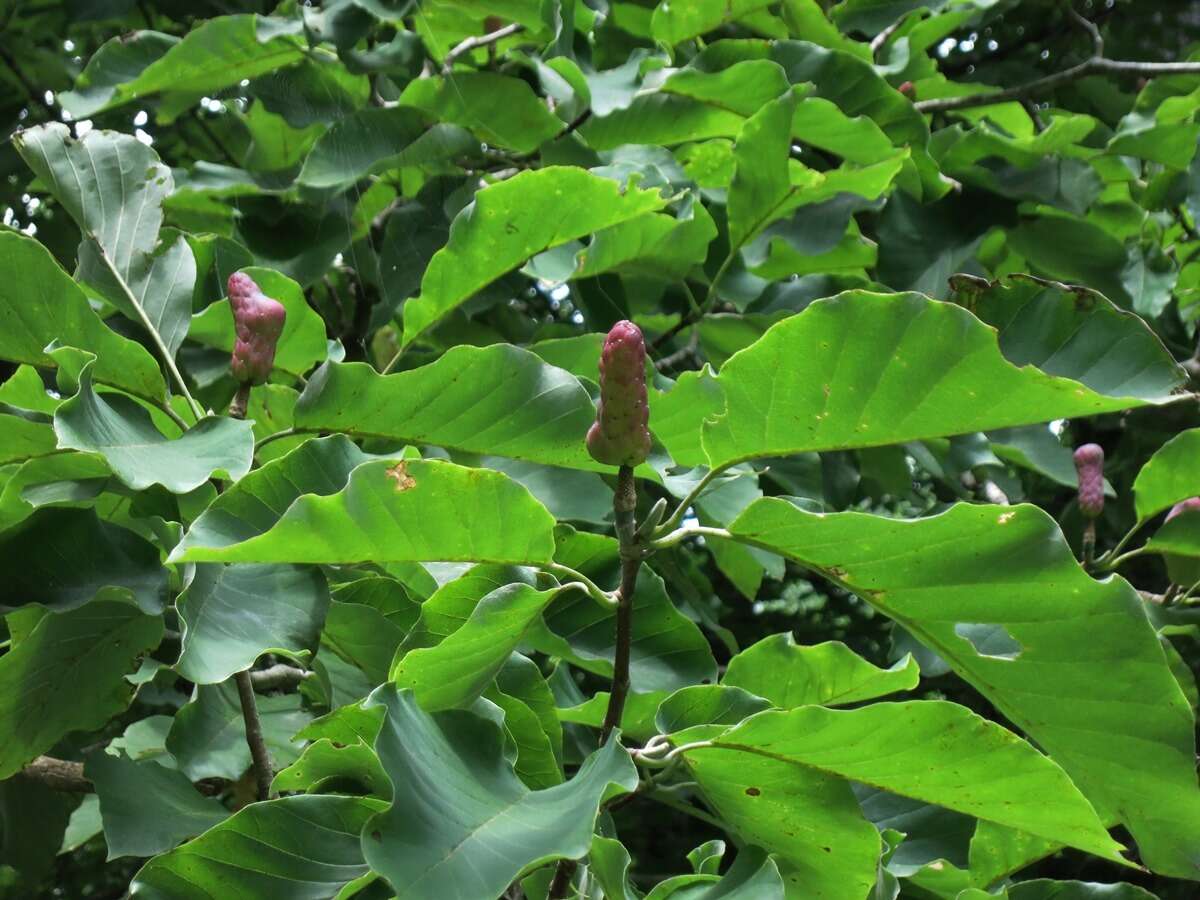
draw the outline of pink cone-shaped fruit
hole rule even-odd
[[[236,272],[228,278],[228,294],[234,318],[236,335],[231,364],[232,373],[240,383],[256,385],[266,382],[273,367],[277,343],[285,325],[286,311],[281,303],[264,295],[254,280],[244,273]]]
[[[599,462],[609,465],[634,467],[645,461],[650,451],[651,437],[648,428],[648,410],[645,371],[646,352],[644,338],[639,328],[631,322],[623,320],[615,324],[607,335],[599,364],[601,393],[596,422],[590,428],[586,441],[590,455]]]
[[[1074,453],[1074,461],[1078,477],[1078,501],[1080,510],[1085,518],[1094,519],[1100,515],[1104,506],[1104,478],[1103,474],[1104,456],[1103,448],[1094,443],[1088,443],[1077,448]]]

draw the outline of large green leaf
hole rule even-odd
[[[563,467],[611,472],[612,467],[599,465],[587,453],[584,438],[596,412],[590,396],[575,377],[522,349],[504,344],[481,348],[458,345],[427,366],[383,377],[368,365],[356,363],[326,365],[313,376],[296,406],[296,428],[386,438],[400,442],[437,445],[450,449],[507,457]]]
[[[772,5],[768,0],[695,0],[683,3],[662,0],[655,9],[651,21],[653,35],[659,41],[670,46],[678,44],[717,28],[724,24],[763,10]]]
[[[253,454],[252,423],[221,417],[205,417],[178,438],[170,439],[160,432],[147,411],[129,398],[118,394],[100,395],[93,390],[91,374],[94,364],[89,363],[80,371],[77,394],[61,404],[55,414],[54,423],[60,447],[101,454],[117,478],[136,491],[158,484],[175,493],[184,494],[207,482],[214,475],[236,480],[249,472]]]
[[[0,538],[0,569],[7,574],[0,589],[0,609],[12,609],[35,603],[60,612],[80,607],[99,595],[109,599],[127,597],[146,613],[160,613],[166,596],[167,573],[161,563],[158,549],[133,532],[100,519],[93,510],[67,509],[42,509]]]
[[[346,884],[369,873],[359,844],[359,834],[366,820],[382,805],[377,801],[356,797],[301,795],[246,806],[231,818],[170,853],[152,859],[136,875],[130,887],[130,896],[144,900],[207,900],[215,896],[235,900],[254,900],[265,897],[289,897],[319,900],[336,897]]]
[[[981,290],[972,285],[964,288],[967,307],[984,322],[998,329],[1000,351],[1016,366],[1034,365],[1047,374],[1077,380],[1092,390],[1110,396],[1129,396],[1149,399],[1165,397],[1186,383],[1186,375],[1159,339],[1140,317],[1120,309],[1097,292],[1080,287],[1071,287],[1026,276],[1013,276],[1003,282],[991,283]]]
[[[217,799],[202,796],[185,776],[152,760],[134,761],[124,755],[99,751],[89,756],[84,773],[93,782],[100,801],[100,807],[109,859],[125,856],[149,857],[169,851],[184,840],[194,836],[225,820],[230,813]]]
[[[795,98],[790,90],[749,117],[739,134],[734,149],[735,171],[728,193],[727,208],[730,246],[736,248],[742,246],[776,217],[792,191],[788,167],[791,145],[791,127]]]
[[[353,469],[370,458],[347,438],[337,435],[332,437],[309,440],[286,455],[272,461],[253,471],[215,499],[193,524],[175,552],[181,555],[193,546],[219,548],[250,539],[268,531],[301,495],[327,496],[344,489]]]
[[[302,495],[266,533],[229,545],[223,540],[213,547],[188,541],[173,552],[172,561],[275,562],[332,563],[418,561],[468,561],[510,563],[548,562],[553,554],[553,517],[520,485],[503,475],[486,470],[470,469],[435,460],[376,460],[356,467],[344,489],[329,496]]]
[[[1119,577],[1097,583],[1078,566],[1053,520],[1035,507],[956,506],[936,517],[907,521],[850,513],[830,515],[810,514],[780,499],[756,500],[730,528],[741,539],[785,555],[848,587],[898,622],[936,652],[1062,765],[1103,813],[1117,816],[1129,827],[1148,865],[1169,874],[1200,878],[1193,851],[1200,837],[1200,790],[1195,782],[1193,719],[1135,591]]]
[[[1168,393],[1149,396],[1106,396],[1067,379],[1012,365],[1000,352],[994,332],[963,309],[915,294],[878,294],[851,292],[818,302],[773,326],[763,337],[728,361],[716,379],[725,396],[725,413],[704,423],[702,440],[710,465],[727,465],[747,459],[812,451],[868,447],[1100,413],[1171,400]],[[668,446],[677,462],[703,463],[702,459],[688,458],[687,445]],[[656,402],[669,416],[682,414],[667,395]]]
[[[521,173],[476,192],[474,201],[453,220],[448,243],[432,258],[422,281],[420,295],[405,304],[403,344],[407,345],[486,285],[544,250],[663,207],[666,201],[657,190],[643,190],[632,185],[623,191],[617,182],[573,167],[553,166]]]
[[[1156,514],[1187,498],[1200,494],[1200,474],[1196,462],[1200,455],[1200,429],[1192,429],[1180,433],[1165,444],[1143,465],[1134,482],[1135,506],[1139,522],[1144,522]]]
[[[277,650],[296,655],[316,649],[330,595],[320,572],[310,567],[275,565],[238,565],[198,564],[192,581],[178,599],[177,606],[182,628],[182,648],[176,667],[180,675],[197,684],[213,684],[251,666],[260,654]]]
[[[722,684],[742,688],[784,709],[808,705],[841,705],[859,702],[899,691],[911,690],[918,685],[920,674],[915,660],[907,655],[889,669],[879,669],[839,642],[825,642],[817,645],[797,646],[791,632],[768,636],[737,654],[730,660],[722,679]]]
[[[162,42],[135,56],[135,77],[129,78],[125,59],[121,78],[108,78],[89,66],[88,79],[81,78],[77,91],[64,96],[64,105],[75,117],[84,118],[149,95],[165,92],[178,92],[191,103],[203,93],[212,93],[239,82],[300,61],[304,54],[304,46],[298,34],[299,26],[250,14],[218,17],[199,24],[180,41],[165,49]],[[104,59],[105,67],[114,66],[117,60]],[[115,50],[106,48],[104,52],[112,55]],[[160,56],[152,50],[164,50]]]
[[[308,187],[325,188],[346,186],[372,173],[443,160],[477,150],[480,143],[463,129],[453,124],[441,123],[429,126],[427,116],[410,108],[368,109],[338,120],[319,138],[306,158],[298,180]]]
[[[96,381],[113,386],[150,400],[159,400],[164,394],[164,384],[156,362],[142,346],[110,330],[90,307],[86,296],[41,244],[17,232],[0,229],[0,358],[41,367],[56,367],[57,361],[45,351],[53,342],[95,353],[97,360],[92,373]]]
[[[153,150],[130,135],[93,130],[76,141],[62,123],[52,123],[20,132],[12,139],[18,151],[80,228],[83,238],[79,252],[79,275],[132,320],[139,323],[154,340],[169,367],[187,332],[196,271],[192,250],[182,235],[176,234],[159,243],[163,200],[174,190],[171,172]]]
[[[558,594],[557,590],[539,591],[526,584],[516,583],[501,587],[481,598],[461,627],[433,647],[413,649],[399,658],[391,669],[390,680],[399,687],[411,689],[424,709],[434,711],[462,705],[478,697],[499,671],[533,622]]]
[[[457,73],[451,76],[415,79],[409,83],[399,99],[400,106],[420,109],[440,121],[454,124],[470,130],[483,143],[524,153],[534,151],[566,127],[522,79],[493,72]],[[478,143],[474,141],[472,149],[478,149]]]
[[[157,646],[164,632],[161,617],[144,615],[132,604],[110,600],[98,600],[76,610],[44,615],[29,634],[0,659],[0,727],[6,738],[0,745],[0,779],[8,778],[72,731],[101,729],[111,717],[124,711],[133,697],[133,685],[124,677],[135,669],[138,656]]]
[[[1094,853],[1118,860],[1119,845],[1109,838],[1095,812],[1059,767],[1010,733],[956,705],[938,700],[899,704],[878,704],[854,710],[834,711],[813,707],[762,713],[683,754],[706,797],[742,837],[779,854],[793,896],[861,898],[861,884],[874,869],[874,855],[866,852],[874,842],[849,813],[858,807],[846,779],[885,788],[896,793],[938,803],[986,820],[1020,824],[1057,836]],[[828,805],[804,804],[804,798],[828,797]],[[840,868],[839,856],[849,864]]]
[[[375,747],[394,787],[392,808],[369,821],[363,830],[362,849],[372,868],[388,879],[400,900],[421,900],[434,894],[445,900],[471,900],[499,895],[524,868],[561,857],[580,858],[588,852],[601,799],[632,790],[638,778],[625,750],[613,739],[590,757],[568,783],[533,792],[519,780],[504,753],[502,732],[497,721],[472,711],[452,710],[432,715],[423,712],[412,695],[385,684],[372,695],[372,704],[385,706],[388,714]],[[429,779],[428,773],[437,771],[440,777]]]

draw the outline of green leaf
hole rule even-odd
[[[319,314],[309,306],[299,285],[290,279],[272,270],[254,267],[242,270],[255,280],[264,294],[277,300],[285,307],[286,317],[283,331],[278,341],[274,367],[294,376],[303,376],[313,365],[325,361],[327,354],[327,343],[324,323]],[[210,305],[191,319],[188,337],[207,346],[232,353],[235,339],[234,324],[228,301],[222,300]]]
[[[618,183],[572,167],[552,166],[519,174],[478,191],[473,202],[453,220],[448,243],[432,258],[422,281],[420,296],[405,304],[403,345],[409,344],[483,287],[542,251],[663,207],[667,203],[657,190],[642,190],[633,185],[623,191]]]
[[[521,486],[499,473],[461,467],[437,460],[379,460],[362,464],[354,469],[345,488],[327,497],[306,495],[296,500],[267,532],[232,545],[225,542],[210,546],[188,540],[172,554],[171,561],[284,562],[332,563],[418,561],[471,561],[521,564],[549,561],[553,554],[553,517]]]
[[[45,752],[71,731],[99,730],[113,716],[123,712],[133,698],[133,686],[123,677],[136,668],[137,657],[158,645],[163,629],[161,617],[141,614],[133,605],[102,598],[70,612],[45,614],[29,634],[0,658],[0,729],[6,737],[0,748],[0,780],[12,776],[37,756]]]
[[[124,856],[148,857],[169,851],[183,841],[209,829],[227,819],[230,813],[217,799],[202,796],[183,774],[150,760],[136,762],[123,755],[99,751],[88,757],[84,773],[93,783],[98,794],[109,860]]]
[[[424,709],[434,711],[461,706],[478,697],[499,671],[533,622],[558,594],[558,590],[538,591],[526,584],[517,583],[501,587],[481,598],[463,625],[434,647],[413,649],[399,658],[392,667],[389,678],[397,687],[411,689]]]
[[[141,345],[110,330],[90,307],[86,296],[42,245],[33,239],[7,229],[0,231],[0,358],[44,368],[55,367],[58,363],[45,349],[53,342],[91,352],[98,357],[92,373],[96,381],[113,386],[153,401],[161,399],[166,390],[157,363]]]
[[[1036,879],[1011,885],[1007,889],[1008,900],[1156,900],[1155,895],[1141,888],[1128,884],[1104,884],[1075,881],[1055,881],[1047,879]]]
[[[197,565],[192,581],[176,601],[182,628],[182,649],[175,667],[181,676],[197,684],[215,684],[251,666],[261,653],[280,651],[292,655],[313,651],[317,645],[330,595],[320,572],[312,568],[276,565],[249,566]]]
[[[479,140],[471,142],[471,149],[478,152],[478,141],[523,153],[532,153],[566,127],[522,79],[491,72],[465,72],[446,77],[421,78],[410,81],[398,101],[400,106],[422,110],[438,121],[450,123],[470,130]]]
[[[968,308],[984,322],[998,328],[1000,350],[1012,365],[1033,365],[1050,375],[1074,379],[1101,394],[1152,399],[1166,397],[1186,383],[1187,377],[1161,341],[1139,316],[1120,309],[1100,294],[1082,287],[1072,287],[1017,274],[977,292],[973,285],[964,288]]]
[[[160,614],[166,597],[167,573],[160,561],[160,551],[134,532],[100,519],[94,510],[43,509],[0,537],[0,567],[7,574],[0,589],[0,609],[12,609],[35,603],[61,613],[84,605],[101,595],[104,599],[130,598],[146,614]]]
[[[694,0],[684,3],[662,0],[654,10],[651,23],[654,38],[670,47],[713,30],[724,24],[763,10],[772,5],[768,0]]]
[[[1129,827],[1147,863],[1158,871],[1192,878],[1197,874],[1190,850],[1200,835],[1200,806],[1193,768],[1194,741],[1191,714],[1135,591],[1119,577],[1095,582],[1077,565],[1054,521],[1034,506],[959,505],[936,517],[906,521],[849,513],[824,516],[807,513],[779,499],[756,500],[730,528],[738,538],[783,554],[848,587],[896,621],[934,651],[1052,756],[1105,814],[1115,814]],[[1053,696],[1046,695],[1046,671],[1054,669]],[[886,562],[878,563],[880,548],[886,548]]]
[[[370,174],[446,160],[478,150],[479,142],[461,127],[448,123],[428,124],[428,116],[411,108],[398,107],[385,109],[367,109],[338,120],[319,138],[306,158],[297,180],[303,185],[316,188],[333,188],[347,186]]]
[[[58,93],[58,103],[76,119],[85,118],[104,108],[113,98],[124,83],[132,81],[145,69],[170,49],[180,43],[180,38],[152,30],[141,30],[109,39],[96,50],[76,79],[75,89]]]
[[[791,90],[767,104],[746,121],[739,134],[734,149],[735,171],[728,193],[727,208],[730,247],[739,248],[774,219],[792,191],[788,167],[791,145],[791,125],[795,100]],[[672,8],[680,5],[672,3]]]
[[[323,738],[309,744],[295,762],[277,774],[271,787],[275,791],[305,792],[310,794],[337,793],[369,795],[385,799],[389,796],[390,786],[373,749],[365,743],[342,744]]]
[[[236,686],[231,679],[218,685],[197,685],[191,700],[175,716],[166,741],[166,748],[175,758],[181,771],[194,781],[211,777],[238,780],[251,765],[251,757],[247,744],[243,715]],[[280,769],[295,761],[301,751],[301,741],[292,737],[308,723],[310,716],[300,709],[299,694],[279,695],[258,695],[256,700],[265,742],[274,766]]]
[[[176,550],[176,554],[183,554],[193,547],[223,548],[263,534],[276,524],[293,502],[303,495],[325,496],[337,493],[345,487],[354,468],[370,458],[347,438],[338,436],[309,440],[283,457],[273,460],[250,473],[215,499],[193,524]]]
[[[296,406],[295,423],[298,428],[387,438],[396,442],[439,445],[448,449],[508,457],[576,469],[611,472],[613,467],[597,464],[587,453],[584,438],[596,414],[590,396],[574,376],[542,361],[531,352],[505,344],[480,348],[458,345],[441,356],[436,362],[408,371],[382,377],[368,365],[356,363],[326,365],[313,376]]]
[[[53,421],[60,447],[101,454],[117,478],[136,491],[158,483],[173,493],[185,494],[205,483],[214,475],[236,480],[248,472],[252,463],[253,439],[251,423],[220,417],[207,416],[177,438],[169,439],[158,430],[149,413],[135,402],[118,394],[100,395],[93,390],[91,373],[95,363],[88,362],[80,372],[78,392],[59,406]]]
[[[877,294],[850,292],[814,304],[773,326],[759,341],[729,359],[717,379],[727,401],[724,414],[704,423],[702,440],[710,465],[723,466],[758,457],[875,446],[1086,415],[1169,401],[1171,397],[1105,396],[1069,380],[1014,366],[1001,355],[993,332],[963,309],[914,294]],[[676,415],[669,395],[658,403]]]
[[[921,674],[916,661],[907,654],[889,669],[880,669],[853,652],[843,643],[830,641],[815,645],[797,646],[791,632],[768,636],[737,654],[730,660],[721,684],[742,688],[771,702],[774,706],[785,709],[809,705],[844,705],[916,688]]]
[[[501,728],[494,720],[461,709],[430,715],[422,711],[411,694],[385,684],[372,695],[372,704],[385,706],[388,714],[375,747],[394,786],[393,806],[364,826],[362,850],[372,868],[388,879],[400,900],[424,898],[432,891],[445,900],[472,900],[499,895],[522,870],[561,857],[580,858],[588,852],[601,800],[633,790],[638,777],[624,749],[613,739],[587,759],[570,782],[533,792],[518,779],[504,754]],[[435,781],[426,776],[431,770],[441,773]]]
[[[739,688],[722,685],[703,684],[685,687],[672,694],[661,703],[654,718],[660,734],[673,734],[699,726],[728,726],[736,724],[756,713],[769,709],[771,705],[768,701]]]
[[[0,533],[26,519],[38,509],[47,506],[91,505],[110,480],[110,470],[102,458],[83,453],[57,453],[52,455],[28,460],[13,472],[0,491]]]
[[[368,818],[379,808],[379,803],[365,798],[303,795],[248,805],[226,821],[174,851],[150,860],[136,875],[130,887],[130,896],[142,900],[204,900],[216,896],[237,900],[271,896],[324,900],[337,896],[344,885],[368,873],[360,847],[359,834]]]
[[[357,667],[366,675],[372,687],[387,680],[394,656],[407,631],[387,619],[379,610],[361,603],[333,602],[330,607],[322,636],[323,642],[343,659]]]
[[[239,82],[297,62],[303,58],[304,50],[297,28],[272,19],[251,15],[221,16],[202,22],[160,56],[154,53],[159,47],[149,44],[145,53],[134,56],[138,65],[148,62],[133,78],[109,78],[93,69],[88,78],[81,78],[77,88],[88,88],[63,96],[64,106],[77,118],[84,118],[152,94],[170,92],[183,95],[178,102],[193,102],[202,94],[210,94]],[[114,51],[109,49],[103,68],[128,65],[128,59],[113,59]],[[98,83],[107,83],[104,89],[97,89]]]
[[[1200,494],[1200,476],[1195,463],[1200,453],[1200,429],[1192,429],[1179,433],[1165,444],[1145,463],[1134,481],[1135,507],[1139,522],[1144,522],[1160,512],[1185,499]]]
[[[127,134],[93,130],[76,141],[62,123],[50,123],[15,134],[14,146],[80,228],[83,236],[79,252],[79,277],[97,289],[125,315],[142,326],[155,343],[169,368],[174,368],[174,356],[186,335],[196,271],[193,253],[182,235],[176,234],[159,243],[163,200],[173,192],[172,172],[162,164],[154,150]]]

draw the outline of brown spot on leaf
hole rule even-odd
[[[416,480],[408,473],[406,462],[401,461],[386,469],[386,476],[395,482],[395,490],[398,492],[404,492],[416,486]]]
[[[761,795],[761,790],[756,787],[748,787],[745,791],[746,795],[754,797]]]

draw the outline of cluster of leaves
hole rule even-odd
[[[0,48],[4,228],[0,228],[0,736],[0,892],[141,897],[742,900],[904,898],[1184,898],[1200,878],[1200,806],[1195,741],[1200,513],[1163,514],[1200,490],[1195,334],[1200,312],[1200,66],[1184,65],[1189,24],[1166,3],[1052,4],[1011,0],[339,0],[253,9],[234,0],[76,2],[8,8]],[[630,549],[613,538],[615,471],[587,454],[603,333],[628,318],[649,340],[650,457],[635,469],[640,536],[621,729],[598,742],[609,701],[624,690],[613,590]],[[231,416],[234,325],[224,285],[243,271],[287,311],[270,378]],[[1089,439],[1107,450],[1107,501],[1083,566],[1071,447]],[[272,777],[269,799],[256,799],[255,775]],[[265,745],[274,771],[252,764]]]

